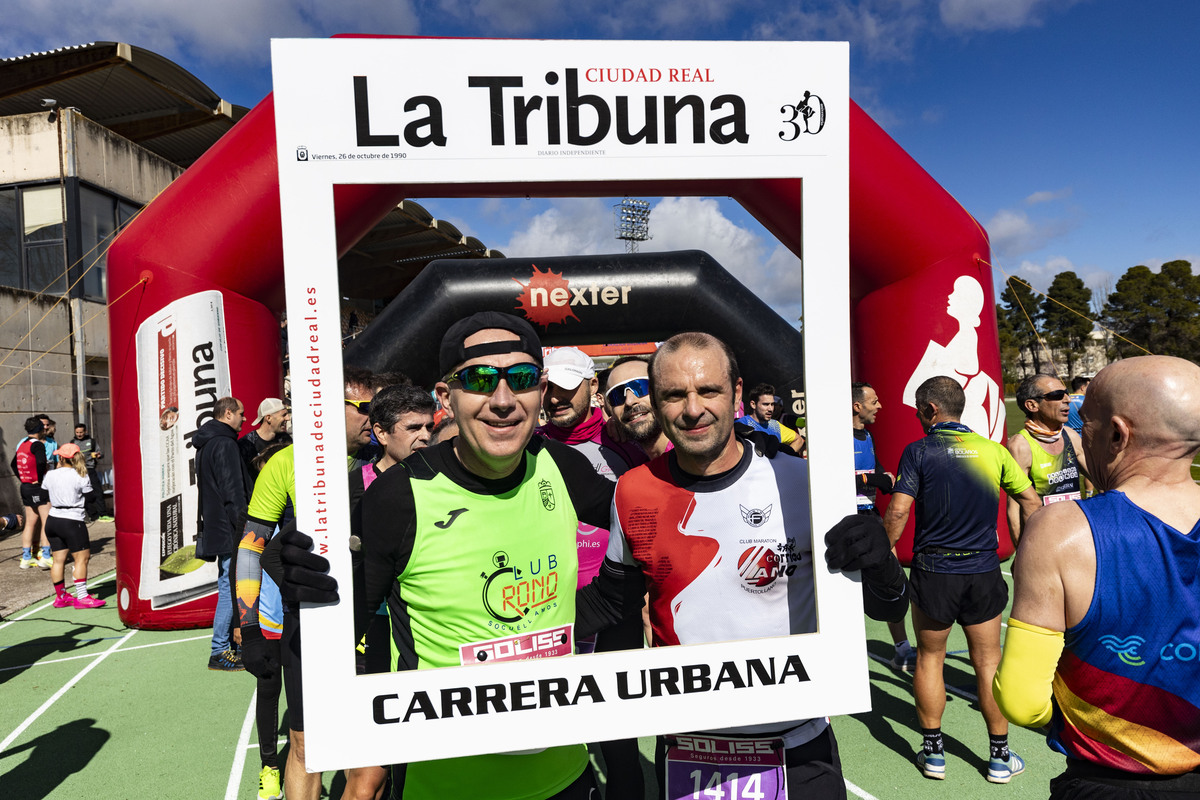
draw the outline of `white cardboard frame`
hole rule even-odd
[[[848,256],[848,48],[847,43],[551,41],[391,39],[273,40],[274,92],[292,374],[298,523],[313,536],[342,587],[350,587],[339,304],[332,188],[336,184],[405,184],[423,198],[422,184],[491,183],[499,196],[538,195],[538,182],[628,181],[630,195],[653,196],[656,180],[803,179],[804,271],[806,384],[819,630],[816,634],[355,677],[351,608],[348,602],[302,609],[307,767],[316,771],[859,712],[870,709],[860,585],[824,567],[822,533],[854,507],[848,477],[853,470],[845,416],[849,376]],[[613,132],[591,147],[566,144],[567,73],[576,68],[580,95],[594,95],[614,109],[617,95],[628,95],[635,130],[641,121],[644,97],[699,95],[707,106],[724,94],[744,99],[746,143],[691,142],[689,126],[681,125],[680,144],[620,144]],[[583,697],[577,704],[431,720],[418,716],[399,723],[415,693],[426,692],[435,702],[442,688],[531,683],[560,678],[573,688],[592,680],[604,701]],[[707,664],[715,677],[723,661],[774,660],[780,671],[790,655],[800,657],[809,681],[623,700],[617,695],[617,674]],[[514,144],[511,95],[559,97],[562,145],[548,145],[549,126],[538,112],[530,117],[528,144]],[[404,127],[431,113],[427,100],[403,109],[410,97],[437,98],[446,145],[412,146]],[[520,76],[523,86],[504,90],[503,145],[495,144],[490,89],[469,87],[470,76]],[[367,78],[371,136],[397,135],[398,145],[358,145],[353,77]],[[807,90],[823,102],[824,119],[809,118],[810,136],[788,120]],[[595,111],[583,107],[578,128],[585,134],[597,126]],[[638,78],[646,81],[589,82],[604,75]],[[735,113],[727,102],[705,122]],[[600,68],[625,69],[630,73],[588,72]]]

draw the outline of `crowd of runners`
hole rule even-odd
[[[940,728],[945,699],[942,671],[951,626],[966,632],[987,733],[987,781],[1006,784],[1026,766],[1008,747],[1008,724],[1050,725],[1049,744],[1066,756],[1066,772],[1053,783],[1055,797],[1181,797],[1198,790],[1200,594],[1200,494],[1188,472],[1200,438],[1187,410],[1200,398],[1200,369],[1186,361],[1149,357],[1119,362],[1099,374],[1080,405],[1053,375],[1033,375],[1016,390],[1027,424],[1004,447],[961,424],[965,393],[953,377],[935,376],[916,388],[916,414],[927,435],[910,444],[893,474],[877,462],[869,430],[883,406],[869,383],[851,386],[857,508],[829,531],[811,531],[808,461],[802,420],[778,420],[773,387],[762,382],[746,393],[735,352],[711,334],[682,332],[650,355],[620,358],[603,370],[576,347],[545,352],[533,327],[512,315],[484,311],[454,323],[441,341],[437,384],[421,388],[400,374],[379,375],[348,366],[344,372],[353,586],[339,586],[294,522],[295,465],[283,400],[265,398],[237,461],[217,460],[246,486],[239,541],[226,554],[231,612],[217,618],[211,669],[250,671],[258,681],[260,798],[319,798],[322,775],[305,771],[299,602],[352,601],[360,673],[504,661],[508,642],[552,632],[551,656],[808,633],[817,630],[814,570],[861,571],[865,613],[890,624],[897,651],[892,666],[914,674],[917,769],[932,780],[949,770]],[[839,750],[827,718],[659,736],[654,762],[660,796],[798,797],[845,798]],[[348,769],[343,798],[599,798],[586,745],[564,744],[545,749]],[[514,617],[457,576],[495,573],[510,563],[552,564],[558,584],[578,590],[530,600]],[[646,796],[636,740],[594,743],[603,757],[607,798]],[[1001,491],[1008,495],[1011,536],[1018,547],[1014,609],[1001,659],[1002,614],[1009,598],[996,553]],[[1123,618],[1132,594],[1165,583],[1172,608]],[[281,765],[274,745],[280,693],[287,693],[288,761]],[[1116,588],[1117,560],[1140,547],[1155,552]],[[911,517],[914,523],[912,570],[907,576],[893,550]],[[1118,659],[1110,642],[1134,636],[1160,649],[1129,657]],[[212,423],[241,428],[242,404],[230,397]],[[1081,417],[1082,438],[1066,426],[1072,408]],[[814,563],[814,535],[824,541],[825,564]],[[1156,406],[1134,401],[1135,386],[1154,397]],[[747,558],[758,570],[748,588]],[[707,748],[682,747],[699,736]]]

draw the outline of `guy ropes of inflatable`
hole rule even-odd
[[[172,628],[212,624],[216,572],[192,557],[197,522],[192,435],[210,417],[215,399],[232,393],[252,409],[263,397],[282,396],[280,313],[284,310],[282,242],[273,99],[268,96],[148,207],[120,236],[108,255],[109,287],[114,297],[141,282],[141,289],[110,309],[115,484],[117,488],[118,603],[122,621],[136,627]],[[904,446],[922,434],[911,413],[912,391],[928,375],[949,374],[965,386],[969,405],[963,421],[999,441],[1005,433],[988,239],[982,227],[863,111],[851,102],[849,175],[852,375],[872,383],[890,412],[873,432],[880,461],[894,470]],[[546,196],[732,196],[793,252],[801,253],[799,179],[729,179],[704,181],[652,180],[619,183],[602,180],[537,184],[537,195]],[[402,185],[338,185],[334,193],[339,257],[402,199],[417,192]],[[692,253],[675,284],[659,269],[653,278],[676,306],[711,302],[716,285],[701,286],[690,270],[706,256]],[[525,196],[529,186],[516,183],[420,185],[418,197]],[[619,341],[647,328],[643,323],[577,334],[565,318],[559,341]],[[529,259],[515,276],[528,283],[533,269],[562,271],[551,259]],[[445,303],[475,290],[469,277],[442,288]],[[613,272],[606,284],[616,293],[647,276]],[[513,284],[484,263],[466,275]],[[522,307],[515,294],[500,306],[515,313]],[[906,559],[912,552],[908,533],[898,548]],[[764,366],[763,379],[778,375],[782,367]],[[705,324],[705,314],[692,314],[689,327]],[[1002,536],[1001,557],[1012,553],[1006,537]],[[661,331],[664,336],[682,325],[676,320]],[[846,447],[850,448],[850,419],[846,414]]]

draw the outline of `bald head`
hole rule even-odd
[[[1189,469],[1192,458],[1200,449],[1200,417],[1194,412],[1200,402],[1200,367],[1185,359],[1163,356],[1143,356],[1115,362],[1102,370],[1089,386],[1081,413],[1085,422],[1084,442],[1092,469],[1113,463],[1115,459],[1123,460],[1127,470],[1137,460],[1149,457],[1177,461]]]

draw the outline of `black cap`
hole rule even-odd
[[[454,368],[468,360],[481,356],[516,352],[528,354],[540,367],[543,360],[540,338],[532,326],[525,320],[507,313],[492,311],[482,311],[460,320],[449,327],[441,342],[439,354],[439,369],[442,376],[449,374]],[[465,339],[482,330],[497,329],[508,331],[516,335],[520,339],[476,345],[468,348],[463,346]]]

